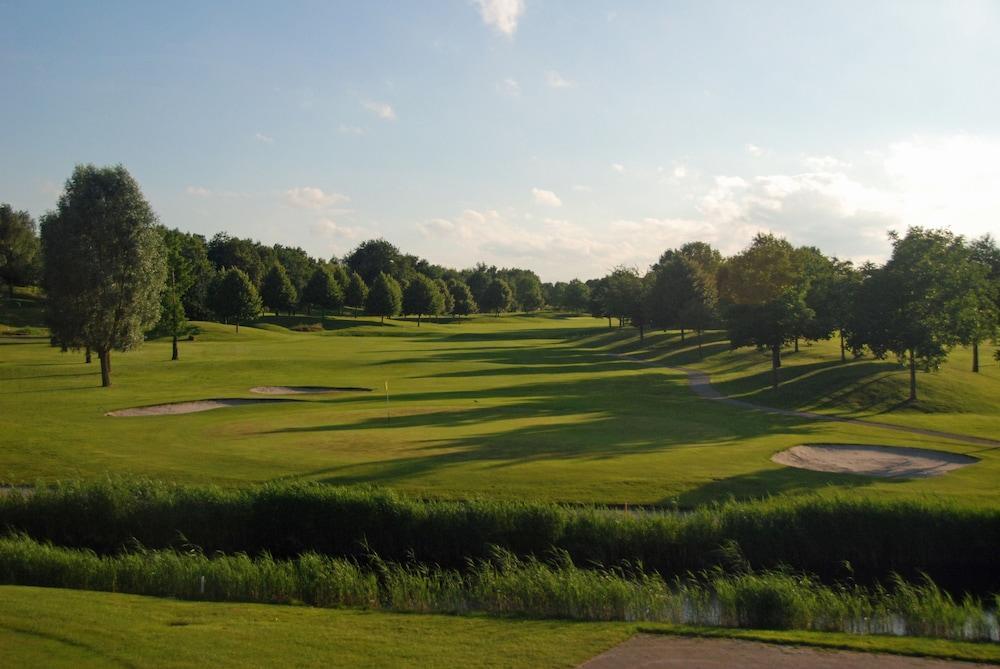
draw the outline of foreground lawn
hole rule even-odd
[[[0,585],[0,666],[91,667],[114,665],[171,667],[207,665],[222,667],[287,666],[381,667],[572,667],[628,638],[635,631],[732,637],[772,642],[994,662],[1000,662],[1000,645],[963,643],[916,638],[862,637],[839,634],[714,629],[622,623],[595,623],[380,613],[270,605],[185,602],[128,595]]]
[[[572,667],[624,640],[631,634],[627,625],[398,614],[269,605],[197,603],[116,594],[5,586],[0,588],[0,667],[92,667],[114,665],[170,667],[195,666],[232,667],[324,666],[345,667],[506,667],[529,668]]]
[[[548,315],[481,317],[450,323],[388,321],[384,327],[369,318],[327,318],[319,332],[296,332],[287,328],[317,318],[271,318],[259,327],[235,328],[204,322],[195,342],[181,342],[181,361],[169,362],[169,342],[151,342],[138,351],[114,356],[114,387],[100,389],[97,365],[83,365],[81,353],[62,354],[40,338],[0,338],[0,481],[17,484],[128,473],[169,480],[212,481],[224,484],[291,478],[342,484],[370,482],[426,497],[530,498],[569,502],[691,506],[717,499],[849,489],[860,494],[948,495],[991,504],[1000,501],[1000,452],[946,440],[833,423],[765,415],[701,400],[688,389],[684,375],[665,369],[644,367],[607,353],[627,350],[635,330],[609,331],[604,320]],[[770,461],[772,454],[800,443],[859,443],[919,446],[977,455],[982,462],[935,479],[886,482],[852,475],[824,474],[787,468]],[[186,400],[254,397],[248,389],[260,385],[365,386],[375,392],[298,396],[294,402],[234,407],[196,414],[122,418],[105,417],[109,410]],[[997,375],[990,367],[981,377],[974,412],[952,419],[928,414],[934,428],[996,436]],[[762,358],[754,351],[727,352],[725,344],[716,344],[702,364],[715,373],[714,365],[735,379],[743,363],[753,379]],[[672,363],[689,364],[696,356],[660,337],[651,337],[652,354]],[[774,399],[751,389],[734,393],[761,402]],[[939,377],[956,386],[964,384],[947,369]],[[785,373],[791,373],[798,359],[789,356]],[[390,395],[388,421],[384,386],[388,382]],[[805,350],[828,355],[822,344]],[[920,423],[920,414],[897,418]]]

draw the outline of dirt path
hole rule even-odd
[[[806,411],[789,410],[770,407],[727,397],[712,387],[709,375],[700,371],[682,367],[676,367],[643,360],[624,354],[607,354],[612,356],[628,360],[644,366],[663,368],[687,375],[688,384],[699,397],[739,408],[757,411],[769,414],[860,425],[937,438],[942,438],[991,448],[1000,447],[1000,441],[981,437],[921,428],[911,427],[863,419],[847,418]]]
[[[640,634],[581,665],[578,669],[726,669],[736,667],[743,669],[968,669],[990,666],[983,664],[909,657],[889,654],[830,650],[799,646],[777,645],[751,641]]]

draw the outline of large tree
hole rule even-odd
[[[959,312],[959,338],[962,344],[971,346],[973,356],[972,371],[978,374],[980,370],[979,346],[983,342],[991,339],[995,341],[1000,327],[1000,251],[991,235],[986,235],[969,243],[969,260],[975,265],[963,277],[966,284]]]
[[[572,279],[566,286],[563,292],[562,306],[575,313],[584,313],[588,308],[590,297],[590,289],[586,284],[578,279]]]
[[[369,314],[380,316],[380,322],[384,324],[385,317],[391,317],[399,313],[402,308],[402,293],[399,283],[388,274],[381,272],[372,280],[367,298],[366,307]]]
[[[891,353],[908,366],[910,379],[909,401],[917,400],[917,368],[927,371],[937,368],[960,338],[962,311],[966,303],[963,299],[968,288],[969,273],[982,272],[982,267],[972,262],[962,239],[945,230],[928,230],[914,226],[902,237],[890,232],[893,248],[892,256],[883,267],[871,271],[859,290],[853,337],[854,348],[863,343],[880,359]]]
[[[224,322],[234,322],[237,334],[240,322],[252,320],[259,316],[263,307],[261,298],[253,283],[244,271],[234,267],[217,274],[210,289],[210,304],[217,317]]]
[[[482,297],[478,302],[481,308],[486,312],[493,313],[498,317],[501,313],[509,310],[513,302],[513,293],[509,285],[503,279],[497,278],[492,281],[486,289]]]
[[[217,270],[221,271],[233,267],[241,269],[251,280],[255,288],[259,290],[266,268],[275,261],[276,257],[271,249],[267,249],[248,239],[241,239],[233,237],[221,231],[211,239],[207,246],[207,254]],[[262,250],[264,255],[269,256],[267,264],[262,257]]]
[[[0,204],[0,279],[6,283],[9,294],[12,298],[15,285],[27,285],[36,279],[40,249],[40,243],[37,235],[36,224],[27,211],[16,211],[8,204]]]
[[[442,297],[443,303],[442,309],[439,313],[446,314],[453,314],[455,307],[455,301],[446,280],[442,278],[436,278],[435,282]]]
[[[79,165],[68,180],[54,212],[43,220],[42,231],[50,329],[55,339],[71,347],[87,347],[97,352],[101,364],[102,386],[111,386],[111,354],[113,350],[125,351],[141,346],[144,332],[157,323],[161,309],[160,298],[166,277],[163,238],[156,224],[156,216],[144,198],[137,183],[122,165],[100,168],[93,165]]]
[[[448,289],[452,297],[452,314],[456,316],[467,316],[473,313],[477,310],[477,306],[471,290],[468,285],[459,279],[451,279],[448,283]]]
[[[283,266],[275,262],[268,271],[263,280],[260,293],[264,304],[269,307],[276,314],[283,311],[289,313],[293,312],[298,299],[296,290]]]
[[[351,270],[360,274],[365,283],[370,286],[381,272],[394,278],[398,281],[404,278],[405,270],[403,256],[397,247],[384,239],[365,240],[346,257],[346,262]]]
[[[180,232],[163,228],[161,232],[163,236],[167,271],[166,283],[161,298],[161,316],[156,329],[159,333],[172,337],[172,361],[179,360],[178,339],[186,333],[189,327],[182,297],[191,287],[196,279],[193,262],[183,252],[185,237]]]
[[[345,288],[345,301],[347,306],[359,309],[363,309],[367,300],[368,292],[368,288],[361,276],[358,272],[351,271],[350,278]]]
[[[778,369],[781,365],[781,347],[800,336],[803,324],[813,317],[812,310],[805,304],[804,289],[794,248],[787,241],[768,234],[758,234],[747,249],[725,262],[719,269],[719,296],[725,303],[725,319],[732,347],[753,346],[771,351],[772,365],[772,386],[777,387],[779,383]]]
[[[606,278],[605,304],[606,314],[617,318],[619,322],[619,327],[623,327],[626,321],[637,310],[637,302],[642,299],[643,289],[642,279],[635,268],[620,266],[614,269]]]
[[[317,308],[321,310],[321,315],[325,317],[325,311],[340,309],[344,303],[344,294],[341,287],[332,274],[326,267],[321,265],[316,267],[311,277],[302,292],[301,301],[310,308]]]
[[[403,292],[403,311],[407,314],[416,314],[418,318],[417,325],[420,326],[422,315],[432,316],[443,312],[444,306],[444,300],[436,281],[422,274],[416,274]]]
[[[544,307],[544,298],[541,283],[537,275],[529,271],[524,271],[517,276],[513,284],[515,295],[515,300],[522,311],[535,311]]]

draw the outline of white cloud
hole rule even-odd
[[[381,119],[392,121],[396,120],[396,114],[392,106],[386,103],[368,100],[362,103],[363,107]]]
[[[364,128],[358,126],[354,126],[345,124],[339,124],[338,131],[343,134],[354,135],[359,136],[364,134],[365,132]]]
[[[832,156],[826,155],[824,156],[808,156],[803,159],[803,163],[809,170],[818,172],[822,171],[843,170],[848,169],[853,166],[849,163],[838,159]]]
[[[684,179],[688,175],[688,171],[685,165],[678,165],[673,168],[672,174],[675,179]]]
[[[325,193],[322,189],[314,187],[297,187],[284,191],[286,201],[291,205],[298,208],[316,210],[327,209],[335,205],[349,201],[349,198],[345,195],[337,193]]]
[[[507,78],[497,84],[497,90],[500,92],[513,97],[519,96],[521,91],[519,83],[514,78]]]
[[[212,194],[211,190],[201,186],[186,186],[185,192],[189,195],[200,197],[208,197]]]
[[[616,172],[620,174],[624,173],[625,172],[625,168],[623,164],[618,163],[615,163],[611,164],[611,169]]]
[[[262,143],[271,144],[275,143],[273,137],[260,132],[254,134],[254,139]]]
[[[570,88],[575,86],[575,83],[566,79],[558,72],[554,70],[549,70],[546,74],[546,82],[549,87],[554,88]]]
[[[325,218],[318,219],[313,226],[314,232],[321,236],[350,240],[354,240],[359,239],[365,233],[365,229],[360,227],[343,225],[331,218]]]
[[[572,186],[572,190],[578,192],[591,192],[592,190],[590,186],[580,184],[576,184]]]
[[[764,154],[764,150],[760,147],[751,143],[745,144],[745,151],[752,156],[756,157],[760,157]]]
[[[484,23],[491,26],[509,37],[513,35],[517,28],[518,21],[525,9],[524,0],[475,0],[475,4],[478,5],[481,17]]]
[[[552,191],[536,188],[532,188],[532,193],[535,204],[553,207],[560,207],[562,203],[561,199]]]

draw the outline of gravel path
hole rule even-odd
[[[624,354],[607,354],[650,367],[658,367],[685,374],[689,385],[699,397],[739,408],[757,411],[769,414],[860,425],[938,438],[943,438],[986,447],[1000,447],[1000,441],[981,437],[921,428],[898,425],[864,419],[846,418],[813,412],[782,409],[770,407],[727,397],[711,386],[709,374],[688,368],[671,366],[643,360]]]
[[[968,669],[990,666],[984,664],[910,657],[896,655],[820,649],[811,647],[779,645],[751,641],[641,634],[580,665],[579,669],[725,669],[737,667],[744,669]]]

